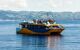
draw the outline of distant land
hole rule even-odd
[[[52,18],[56,20],[80,20],[80,12],[52,12],[38,11],[8,11],[0,10],[0,21],[5,20],[13,20],[11,21],[18,20],[26,20],[39,19]]]

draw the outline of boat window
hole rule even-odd
[[[27,25],[24,26],[27,27]]]
[[[25,28],[25,25],[22,25],[22,28]]]
[[[53,26],[53,28],[59,28],[59,26]]]

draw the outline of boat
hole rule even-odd
[[[17,28],[16,29],[16,33],[19,34],[33,35],[60,35],[61,33],[64,29],[64,27],[60,24],[56,24],[56,22],[55,21],[50,19],[46,20],[38,20],[40,19],[36,20],[38,19],[34,20],[31,22],[23,22],[19,23],[19,27]]]

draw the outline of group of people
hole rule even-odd
[[[48,21],[51,25],[52,24],[56,21],[51,19],[45,20],[33,19],[33,22],[37,24],[41,24],[46,23],[47,25]]]

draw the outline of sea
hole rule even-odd
[[[80,20],[71,20],[73,21],[69,20],[65,21],[66,20],[62,21],[58,21],[56,22],[64,26],[65,30],[60,34],[62,35],[56,36],[57,35],[51,36],[31,36],[19,34],[16,34],[16,30],[17,26],[19,23],[18,21],[0,21],[0,50],[80,50]]]

